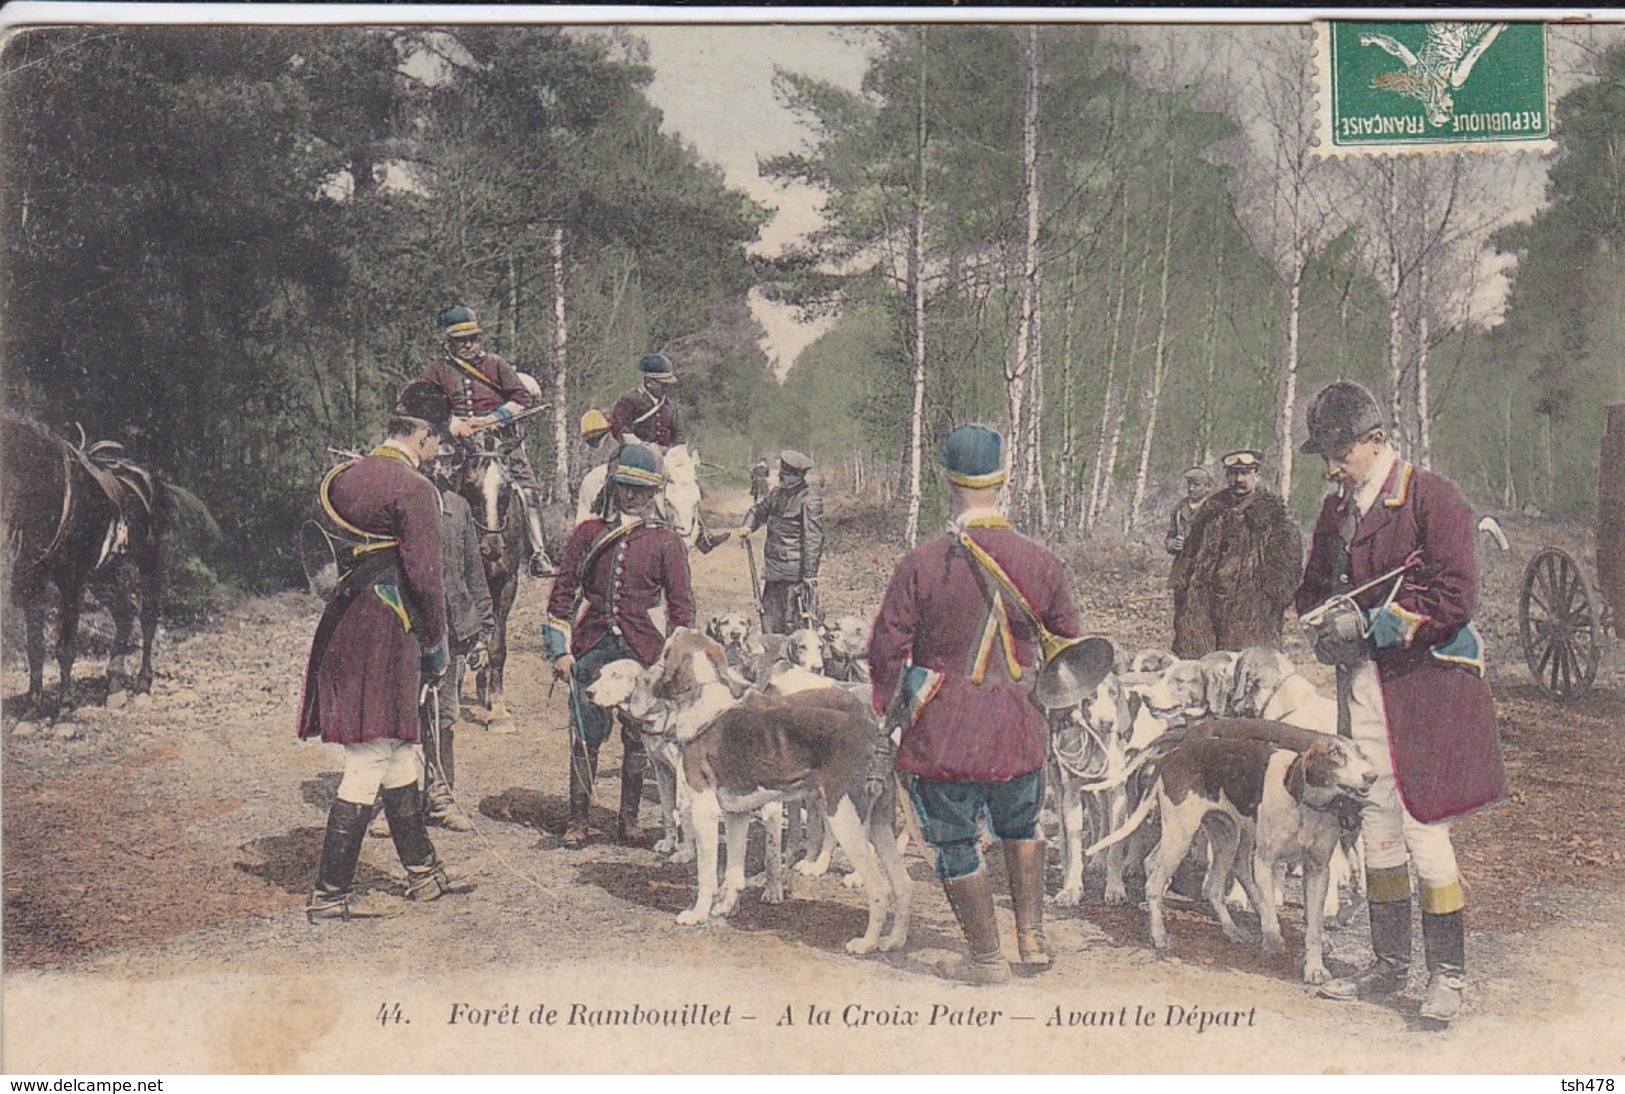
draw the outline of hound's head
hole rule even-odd
[[[825,666],[820,632],[810,628],[803,628],[792,632],[787,636],[782,657],[792,664],[815,673],[822,673]]]
[[[1162,672],[1155,683],[1146,693],[1145,697],[1151,712],[1162,719],[1179,715],[1199,718],[1210,710],[1207,693],[1208,687],[1208,667],[1197,660],[1179,660]]]
[[[846,615],[825,624],[823,630],[823,638],[827,655],[849,659],[866,657],[870,631],[869,623],[863,616]]]
[[[1328,735],[1312,744],[1302,755],[1304,795],[1312,804],[1323,804],[1340,797],[1357,801],[1365,800],[1379,776],[1378,770],[1357,741]]]
[[[655,701],[651,687],[653,670],[645,668],[634,659],[621,659],[604,666],[596,680],[585,689],[586,697],[593,705],[608,710],[617,708],[636,720],[646,721]]]
[[[669,637],[653,670],[655,677],[652,689],[655,697],[665,699],[679,699],[697,692],[708,683],[727,683],[728,668],[724,651],[719,643],[698,631],[680,626]]]
[[[1161,673],[1173,665],[1178,659],[1171,651],[1159,648],[1145,648],[1135,654],[1128,666],[1128,671],[1136,673]]]
[[[1270,700],[1295,671],[1291,661],[1283,652],[1267,646],[1254,646],[1242,650],[1237,657],[1231,676],[1229,715],[1237,717],[1263,717]]]
[[[1230,715],[1230,698],[1234,667],[1238,656],[1235,651],[1217,651],[1201,657],[1198,662],[1202,669],[1204,677],[1204,706],[1207,714],[1217,716]]]
[[[751,616],[747,612],[731,611],[711,617],[705,629],[706,635],[723,647],[725,651],[741,651],[745,650],[753,625]]]

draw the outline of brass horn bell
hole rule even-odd
[[[1112,670],[1116,651],[1107,639],[1096,636],[1073,638],[1063,638],[1041,629],[1039,634],[1044,662],[1033,694],[1038,704],[1048,710],[1063,709],[1074,705],[1090,695]]]

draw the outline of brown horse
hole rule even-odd
[[[124,660],[138,613],[142,632],[142,660],[133,690],[138,694],[150,691],[153,675],[151,656],[162,592],[162,540],[175,500],[170,486],[122,459],[116,446],[75,447],[32,420],[6,412],[0,415],[0,522],[4,527],[9,595],[25,616],[29,670],[28,708],[46,716],[73,705],[72,670],[81,602],[87,585],[94,586],[115,620],[115,638],[107,672],[109,699],[130,688]],[[60,600],[56,649],[60,683],[56,699],[48,703],[44,690],[46,587],[55,586]]]
[[[476,672],[476,691],[478,702],[489,710],[491,727],[497,731],[511,731],[514,723],[503,698],[507,623],[516,597],[520,573],[529,557],[522,504],[504,466],[501,443],[489,434],[482,445],[467,456],[456,489],[469,503],[480,538],[481,557],[492,600],[495,624],[489,648],[489,664]]]

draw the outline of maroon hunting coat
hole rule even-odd
[[[668,397],[657,403],[644,387],[639,387],[621,396],[614,404],[609,415],[611,433],[620,442],[635,439],[665,449],[684,442],[676,408]]]
[[[399,449],[383,447],[338,473],[331,485],[330,499],[340,518],[367,532],[397,538],[398,573],[341,594],[329,603],[318,626],[305,676],[298,733],[301,738],[319,736],[328,743],[355,744],[383,738],[418,740],[419,653],[441,642],[446,623],[438,492]]]
[[[1394,603],[1424,617],[1409,646],[1377,651],[1375,657],[1384,703],[1389,740],[1400,796],[1414,818],[1428,824],[1460,816],[1499,799],[1504,794],[1504,776],[1490,693],[1486,680],[1470,667],[1438,660],[1431,648],[1452,638],[1473,617],[1478,591],[1474,513],[1463,495],[1450,480],[1399,460],[1353,536],[1348,587],[1357,586],[1399,566],[1419,550],[1420,566],[1408,575]],[[1294,598],[1300,615],[1333,595],[1339,575],[1334,573],[1340,523],[1351,501],[1334,494],[1324,500],[1314,530],[1304,579]],[[1358,597],[1363,609],[1382,604],[1388,589],[1380,587]]]
[[[519,379],[517,372],[505,358],[486,352],[476,364],[471,365],[446,353],[433,360],[426,366],[420,379],[433,383],[442,389],[452,401],[454,413],[460,417],[482,417],[508,402],[518,403],[523,410],[536,406],[536,400]],[[488,383],[476,379],[470,369],[477,371]]]
[[[994,578],[949,534],[921,544],[902,558],[888,585],[868,646],[875,710],[888,708],[907,663],[942,674],[940,687],[903,732],[895,769],[937,781],[1003,781],[1038,770],[1048,758],[1048,732],[1045,716],[1029,695],[1041,660],[1038,639],[1027,615],[1003,592],[993,601]],[[1054,554],[1014,531],[1000,518],[981,518],[971,523],[970,538],[997,561],[1051,632],[1068,638],[1080,634],[1080,618],[1069,592],[1064,564]]]
[[[548,625],[567,635],[569,652],[578,657],[594,646],[614,627],[618,627],[626,644],[646,666],[658,659],[665,639],[650,617],[650,611],[665,599],[668,628],[693,626],[694,609],[689,568],[682,540],[668,525],[654,523],[640,524],[607,544],[583,569],[582,563],[599,537],[615,526],[596,516],[577,525],[567,546],[548,600]]]

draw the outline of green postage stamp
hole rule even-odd
[[[1551,121],[1546,26],[1540,23],[1435,21],[1423,22],[1334,22],[1316,23],[1321,154],[1402,154],[1421,151],[1544,151],[1550,149]]]

